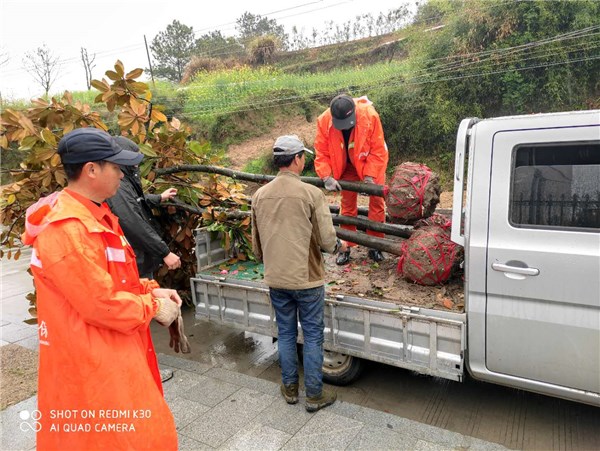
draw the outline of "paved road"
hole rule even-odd
[[[509,448],[529,450],[600,450],[600,408],[580,404],[470,380],[460,383],[414,374],[409,371],[373,363],[366,370],[360,379],[350,386],[336,388],[341,400],[451,431],[500,444]],[[196,321],[192,310],[185,312],[186,331],[189,336],[193,350],[191,354],[180,357],[274,382],[279,382],[279,369],[277,363],[276,346],[269,337],[246,333],[208,323]],[[0,345],[12,341],[35,349],[35,328],[21,323],[27,315],[28,305],[23,296],[32,288],[31,279],[26,271],[28,255],[18,262],[2,260],[2,285],[1,302],[2,312]],[[157,352],[174,355],[168,347],[168,331],[155,324],[152,327]]]

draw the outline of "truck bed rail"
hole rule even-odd
[[[339,295],[333,298],[326,298],[325,315],[325,349],[412,370],[424,374],[460,381],[463,377],[464,353],[466,342],[466,314],[418,308],[356,297]],[[277,333],[274,312],[270,303],[268,288],[261,282],[200,274],[191,279],[193,300],[196,308],[196,318],[234,327],[239,329],[275,337]]]

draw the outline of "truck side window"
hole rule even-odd
[[[600,141],[546,144],[528,144],[517,146],[514,150],[511,187],[509,219],[513,227],[523,227],[553,229],[579,228],[600,233]]]

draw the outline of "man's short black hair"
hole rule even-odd
[[[84,165],[88,163],[86,162],[82,163],[63,164],[63,166],[67,180],[70,181],[76,181],[80,178]],[[102,166],[107,162],[103,160],[94,162]]]
[[[293,155],[275,155],[273,158],[273,163],[276,168],[279,168],[286,167],[290,166],[296,156],[297,156],[301,157],[304,152],[304,150]]]

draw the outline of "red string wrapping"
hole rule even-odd
[[[402,246],[402,254],[398,263],[398,273],[407,279],[422,285],[434,285],[441,284],[448,280],[451,274],[457,258],[457,245],[451,241],[448,233],[443,228],[436,226],[428,226],[416,230],[409,239],[405,240]]]
[[[388,215],[393,223],[408,224],[432,214],[439,200],[439,188],[438,177],[426,165],[415,163],[407,162],[397,166],[386,193],[384,190]]]

